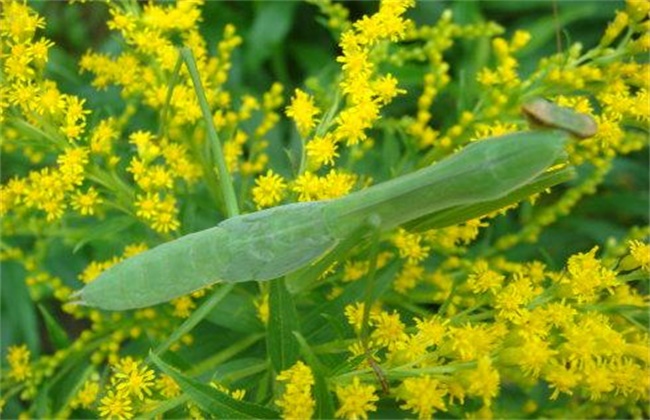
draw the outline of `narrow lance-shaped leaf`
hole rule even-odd
[[[150,359],[154,364],[173,379],[188,396],[204,410],[210,414],[222,418],[235,418],[239,419],[248,418],[278,418],[278,413],[265,407],[243,401],[237,400],[226,394],[208,385],[186,376],[171,366],[165,363],[153,353],[150,353]]]
[[[288,291],[284,279],[282,278],[271,283],[270,287],[269,304],[269,317],[267,337],[267,348],[273,366],[276,373],[289,368],[297,361],[299,352],[298,344],[295,337],[294,332],[298,332],[299,326],[297,313],[294,305],[292,296]]]

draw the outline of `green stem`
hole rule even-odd
[[[189,394],[182,394],[179,396],[175,397],[164,400],[159,404],[155,406],[152,410],[147,412],[138,414],[138,418],[143,420],[146,419],[159,418],[163,418],[162,414],[163,414],[181,405],[186,403],[191,400]]]
[[[158,137],[161,138],[165,134],[166,124],[169,112],[171,105],[171,101],[173,93],[175,87],[178,83],[180,76],[180,69],[183,61],[183,57],[180,53],[179,55],[172,73],[172,77],[168,87],[168,89],[165,103],[162,110],[158,131]]]
[[[365,350],[368,351],[369,345],[369,322],[371,306],[373,302],[373,293],[375,282],[375,277],[377,269],[377,262],[379,250],[380,236],[381,231],[379,230],[380,222],[377,217],[372,217],[367,223],[373,227],[373,235],[369,258],[369,266],[367,280],[364,295],[364,308],[360,336],[362,344]]]
[[[191,369],[186,372],[187,375],[192,376],[198,375],[210,370],[217,366],[234,357],[260,340],[265,337],[266,333],[257,333],[248,336],[204,360],[197,364],[193,365]]]
[[[216,129],[213,122],[212,116],[202,83],[200,79],[196,62],[190,49],[186,47],[182,47],[181,53],[191,76],[199,104],[206,124],[206,128],[208,137],[212,151],[214,161],[217,167],[217,172],[226,207],[227,217],[233,217],[238,215],[239,211],[232,181],[226,164],[221,145]]]
[[[264,361],[254,364],[249,365],[244,368],[224,375],[219,378],[220,381],[227,383],[232,383],[243,379],[250,376],[266,371],[270,368],[268,359]],[[263,379],[258,383],[264,383]]]
[[[638,270],[631,273],[623,275],[619,275],[617,279],[618,281],[622,283],[626,283],[639,280],[646,280],[648,279],[648,275],[642,271]]]
[[[227,283],[214,292],[207,301],[206,301],[179,327],[161,344],[155,349],[153,353],[159,356],[169,349],[171,345],[194,328],[209,312],[234,288],[234,283]],[[146,361],[149,362],[149,356]]]

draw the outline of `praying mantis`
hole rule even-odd
[[[489,213],[570,178],[570,168],[555,165],[563,162],[565,145],[571,134],[581,137],[592,136],[596,126],[590,118],[540,99],[524,105],[522,111],[546,128],[518,132],[475,142],[436,164],[333,200],[288,204],[227,219],[212,228],[187,235],[127,259],[110,268],[75,294],[79,303],[107,310],[127,310],[155,305],[219,282],[267,281],[295,272],[321,259],[364,226],[384,232],[400,226],[417,231],[454,224]]]

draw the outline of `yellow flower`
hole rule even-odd
[[[99,394],[100,390],[100,386],[98,380],[94,379],[91,379],[86,381],[75,397],[73,403],[72,401],[72,406],[75,407],[79,406],[83,408],[87,409],[91,408],[94,404]]]
[[[79,139],[86,125],[86,115],[90,113],[90,111],[84,110],[83,106],[86,100],[70,95],[63,95],[65,114],[64,122],[60,129],[63,134],[67,137],[69,141],[73,142]]]
[[[629,242],[630,255],[641,268],[646,271],[650,271],[650,244],[641,242],[642,241],[634,240]]]
[[[441,344],[446,333],[446,322],[439,317],[436,316],[429,319],[415,319],[416,325],[418,332],[417,334],[421,340],[425,342],[427,346],[437,345]]]
[[[286,189],[286,185],[282,177],[271,170],[268,170],[266,174],[257,178],[255,182],[255,186],[252,191],[253,195],[253,199],[258,208],[269,207],[278,204],[283,199]]]
[[[413,263],[406,263],[400,272],[396,277],[393,283],[394,290],[401,294],[405,294],[412,289],[416,287],[417,283],[423,279],[424,272],[424,268],[420,265]]]
[[[14,42],[21,42],[29,40],[33,37],[36,29],[45,27],[45,20],[39,16],[28,6],[19,2],[8,2],[3,4],[3,9],[2,18],[0,22],[0,33],[9,38]]]
[[[398,391],[398,398],[406,402],[399,407],[403,409],[409,410],[418,415],[418,419],[431,419],[435,411],[446,411],[446,406],[442,398],[448,393],[446,387],[437,380],[427,375],[425,376],[408,378],[403,381]]]
[[[308,166],[311,168],[316,169],[325,164],[330,165],[334,165],[334,159],[338,157],[337,148],[337,144],[333,136],[329,133],[321,137],[316,137],[309,141],[306,146],[306,153],[313,163],[314,164]]]
[[[152,389],[154,385],[155,377],[155,373],[145,365],[128,358],[122,360],[116,367],[116,372],[113,377],[115,388],[118,393],[124,393],[124,395],[136,397],[140,400],[152,394]]]
[[[602,398],[602,394],[609,393],[614,390],[614,383],[613,385],[614,373],[611,369],[609,363],[601,360],[593,362],[586,363],[582,370],[584,374],[583,379],[586,390],[589,395],[591,400],[598,400]]]
[[[568,275],[564,278],[559,280],[560,284],[566,284],[570,290],[571,294],[580,302],[589,302],[595,300],[602,289],[610,289],[616,284],[616,273],[602,265],[601,261],[597,259],[595,255],[599,247],[594,247],[587,253],[579,253],[570,257],[567,263],[567,267]]]
[[[490,407],[493,399],[498,395],[500,386],[500,376],[498,371],[493,367],[490,359],[487,355],[479,359],[476,369],[469,373],[468,378],[469,382],[469,386],[467,390],[468,394],[480,397],[483,399],[483,403],[486,407]]]
[[[404,342],[408,337],[405,331],[405,326],[401,321],[398,313],[394,312],[391,314],[382,310],[379,314],[375,314],[371,316],[372,323],[374,327],[371,337],[372,341],[378,345],[386,347],[390,351],[397,349],[398,345]]]
[[[320,189],[317,192],[317,199],[324,200],[333,199],[347,195],[352,189],[357,179],[355,175],[334,169],[332,169],[323,177],[319,178]]]
[[[339,401],[339,408],[335,414],[336,416],[354,420],[359,419],[368,419],[368,411],[376,411],[377,408],[374,402],[380,400],[375,393],[375,387],[371,385],[365,385],[361,384],[359,378],[355,376],[351,385],[343,386],[336,386],[336,394]]]
[[[128,245],[124,248],[123,255],[124,258],[128,258],[132,256],[136,255],[147,250],[148,246],[144,243],[134,243],[136,244],[132,244]]]
[[[500,342],[505,331],[502,331],[497,324],[491,325],[482,324],[476,325],[469,324],[461,327],[451,327],[448,334],[451,344],[452,349],[457,353],[459,359],[465,361],[473,360],[488,355]]]
[[[576,361],[580,363],[584,363],[588,362],[594,358],[598,358],[616,356],[621,356],[626,350],[628,346],[623,335],[611,326],[611,322],[607,316],[596,312],[587,312],[577,317],[574,323],[565,326],[561,336],[566,340],[561,346],[562,354],[567,356],[570,361]]]
[[[77,211],[82,215],[93,215],[97,206],[103,202],[103,201],[99,196],[97,191],[91,186],[84,194],[79,191],[77,191],[72,198],[72,208]]]
[[[165,374],[159,376],[156,382],[156,388],[160,391],[161,395],[167,398],[172,398],[181,394],[181,390],[177,383],[169,376]]]
[[[321,185],[320,178],[311,172],[305,172],[295,179],[291,188],[293,192],[298,193],[298,201],[304,202],[305,201],[310,201],[317,200],[321,191]]]
[[[365,134],[365,130],[371,127],[373,122],[378,116],[378,106],[373,102],[367,102],[363,106],[359,105],[347,108],[340,112],[336,120],[338,125],[335,132],[336,141],[345,140],[348,146],[356,145],[361,141],[367,139],[367,135]]]
[[[149,162],[159,156],[161,152],[160,148],[154,141],[154,136],[150,132],[144,131],[136,131],[129,136],[129,142],[136,146],[138,153],[139,157],[145,161],[145,162]]]
[[[164,233],[177,230],[180,226],[180,223],[177,218],[178,210],[176,207],[176,201],[173,196],[167,195],[162,202],[159,203],[156,214],[152,217],[152,221],[151,225],[153,229],[159,232]]]
[[[119,258],[116,257],[110,260],[101,262],[94,261],[89,264],[78,277],[81,282],[85,283],[89,283],[98,277],[102,272],[118,262],[119,262]]]
[[[600,46],[605,47],[612,43],[625,28],[628,24],[629,20],[629,16],[626,12],[622,11],[617,11],[615,19],[609,24],[603,36],[600,41]]]
[[[186,295],[172,300],[171,303],[174,307],[174,313],[173,311],[174,316],[181,318],[186,318],[190,316],[191,312],[196,306],[195,302],[191,297]]]
[[[262,296],[255,300],[254,304],[256,309],[258,319],[260,319],[264,325],[268,325],[269,315],[269,294],[265,292]]]
[[[157,231],[163,233],[176,230],[180,227],[180,223],[177,218],[178,209],[176,207],[176,201],[173,196],[168,195],[161,199],[159,194],[149,193],[145,195],[138,195],[135,202],[136,211],[136,215],[149,223],[152,228]]]
[[[90,140],[90,149],[92,153],[107,155],[111,153],[113,143],[119,138],[119,132],[116,127],[116,122],[113,118],[109,118],[100,121],[94,129],[93,129]]]
[[[18,381],[23,381],[32,375],[32,369],[29,363],[30,352],[25,344],[18,346],[10,346],[7,354],[7,358],[10,368],[9,377]]]
[[[296,89],[295,94],[290,105],[286,108],[286,115],[294,120],[297,126],[299,132],[302,137],[306,137],[317,122],[314,117],[320,113],[319,109],[314,103],[313,97],[312,97],[299,89]]]
[[[525,277],[521,277],[511,282],[497,293],[494,300],[494,307],[498,312],[498,316],[506,319],[510,321],[515,322],[521,318],[525,306],[536,296],[529,279]]]
[[[107,419],[116,419],[120,420],[133,418],[133,410],[130,399],[126,393],[116,392],[113,390],[109,390],[106,395],[106,396],[101,399],[99,408],[98,409],[100,416]]]
[[[347,282],[355,281],[360,279],[367,274],[369,267],[369,261],[367,260],[356,261],[348,259],[345,263],[343,270],[343,274],[342,281]]]
[[[391,102],[393,98],[399,94],[403,94],[406,93],[406,90],[397,88],[398,80],[390,74],[386,74],[375,81],[372,86],[374,92],[378,97],[381,103],[385,104]]]
[[[562,361],[551,360],[549,365],[545,370],[544,378],[554,390],[550,397],[551,400],[555,400],[562,393],[572,395],[574,389],[578,386],[582,376],[578,370],[577,365]]]
[[[62,177],[62,181],[68,186],[79,185],[83,182],[84,169],[89,161],[89,151],[87,148],[77,147],[66,149],[64,153],[58,156],[57,161]]]
[[[349,324],[353,327],[356,332],[360,332],[362,327],[364,309],[365,305],[363,302],[356,302],[353,304],[349,304],[345,306],[344,312]]]
[[[168,167],[175,177],[178,177],[188,182],[194,182],[202,175],[202,171],[200,167],[190,159],[187,149],[184,145],[168,142],[164,142],[161,147],[164,158]]]
[[[487,291],[490,291],[495,294],[502,286],[503,281],[504,281],[506,277],[488,268],[488,264],[484,261],[480,260],[475,263],[473,273],[468,276],[468,285],[475,294],[481,294]]]
[[[309,367],[300,360],[290,368],[281,372],[275,379],[279,382],[285,382],[284,391],[276,403],[282,410],[282,417],[285,419],[294,419],[298,420],[311,418],[313,414],[315,406],[315,401],[311,393],[311,389],[315,383],[313,375]]]
[[[540,338],[536,336],[528,336],[521,345],[517,347],[515,360],[516,364],[520,366],[523,372],[527,375],[537,378],[542,370],[558,352],[550,348],[550,344],[548,340]]]
[[[400,257],[406,259],[409,263],[414,264],[423,260],[429,256],[430,248],[427,246],[421,244],[422,239],[422,235],[415,233],[410,233],[405,230],[400,228],[394,236],[393,238],[393,242],[399,251]]]

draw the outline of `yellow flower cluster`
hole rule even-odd
[[[2,185],[0,212],[4,215],[11,213],[15,218],[15,223],[31,218],[34,213],[44,216],[46,222],[52,222],[62,218],[66,210],[70,207],[82,216],[94,215],[103,201],[98,192],[90,186],[81,189],[86,182],[86,173],[90,153],[82,136],[85,130],[88,111],[84,109],[84,100],[72,95],[62,94],[54,83],[43,78],[43,73],[48,56],[48,50],[53,44],[45,38],[36,38],[36,31],[44,26],[44,20],[25,5],[10,1],[3,9],[1,19],[2,25],[1,35],[3,60],[1,90],[3,99],[0,103],[3,141],[2,147],[7,152],[20,151],[31,161],[36,164],[45,158],[43,151],[55,152],[57,165],[31,171],[27,176],[20,178],[16,177]],[[10,118],[5,112],[13,109]],[[10,223],[5,228],[13,228]],[[26,142],[24,138],[33,138]]]
[[[408,378],[403,381],[398,392],[398,398],[406,402],[400,407],[406,410],[410,410],[415,414],[417,414],[419,419],[428,419],[433,417],[433,413],[437,411],[446,411],[446,406],[443,397],[447,394],[446,387],[437,380],[427,375],[424,376]]]
[[[362,419],[367,419],[369,411],[374,412],[377,408],[375,402],[380,399],[375,393],[375,387],[371,385],[365,385],[361,383],[358,377],[354,377],[352,383],[346,386],[337,386],[336,390],[336,394],[339,401],[339,408],[336,412],[337,418],[344,418],[353,420]]]
[[[346,107],[340,111],[336,119],[337,126],[333,137],[338,141],[345,141],[347,145],[354,145],[367,138],[365,131],[370,128],[379,117],[380,107],[390,102],[397,94],[405,92],[397,87],[397,80],[390,74],[378,77],[371,59],[372,49],[376,44],[383,40],[395,41],[403,37],[408,26],[408,21],[401,16],[414,3],[410,0],[394,1],[382,1],[378,12],[370,17],[366,16],[353,24],[353,28],[342,33],[340,45],[343,53],[337,60],[342,64],[343,78],[340,83],[340,87],[347,100]]]
[[[589,252],[570,256],[565,271],[552,272],[539,262],[520,264],[500,259],[475,263],[465,281],[439,298],[448,314],[458,313],[445,322],[443,318],[415,319],[416,331],[404,324],[396,312],[373,311],[370,321],[371,352],[378,356],[385,350],[385,357],[377,359],[383,369],[410,366],[414,373],[401,383],[396,396],[405,402],[401,407],[423,418],[430,418],[435,411],[444,411],[457,398],[462,405],[466,397],[478,398],[483,402],[482,415],[489,415],[494,399],[498,397],[503,377],[524,383],[530,378],[544,381],[555,391],[548,397],[554,399],[563,393],[578,398],[581,394],[592,400],[611,400],[615,394],[626,396],[616,404],[625,404],[647,399],[650,383],[645,375],[650,359],[640,354],[646,335],[634,332],[616,321],[616,316],[597,311],[616,301],[641,308],[646,305],[620,278],[618,273],[596,257],[596,247]],[[648,245],[636,240],[629,242],[629,262],[621,269],[642,271],[650,256]],[[350,324],[360,331],[364,303],[346,307],[345,313]],[[463,309],[486,307],[474,317]],[[355,343],[349,350],[354,355],[365,354]],[[417,376],[418,368],[425,372],[440,372],[433,375]],[[450,264],[446,269],[458,273],[459,266]],[[520,373],[512,376],[509,369],[516,366]],[[454,361],[469,363],[454,367]],[[548,289],[549,280],[558,285]],[[438,287],[434,282],[427,287]]]
[[[408,121],[408,132],[416,141],[416,146],[422,149],[434,146],[442,148],[452,148],[452,138],[462,133],[463,127],[473,119],[472,113],[466,112],[457,124],[449,128],[444,136],[439,139],[439,131],[433,128],[430,123],[433,116],[431,109],[437,96],[451,81],[449,74],[450,65],[442,59],[444,52],[453,46],[455,38],[490,37],[503,32],[502,28],[492,22],[464,25],[458,25],[453,22],[453,15],[450,10],[445,10],[434,26],[421,25],[415,28],[410,28],[406,35],[405,40],[419,43],[411,50],[401,50],[396,55],[398,64],[407,59],[414,59],[426,62],[428,68],[422,79],[422,91],[417,102],[417,113],[413,121]]]
[[[181,394],[181,390],[177,383],[170,377],[164,374],[157,374],[142,362],[129,357],[119,359],[112,367],[113,369],[106,385],[101,390],[99,379],[96,374],[84,383],[76,395],[73,402],[74,406],[89,409],[96,405],[101,418],[114,419],[129,419],[158,406],[167,399],[176,397]],[[213,384],[214,387],[240,401],[245,394],[242,390],[231,391],[221,385]],[[200,410],[192,404],[188,403],[185,408],[190,413],[202,415]]]
[[[7,358],[10,367],[9,376],[11,378],[18,381],[23,381],[32,374],[30,364],[30,352],[25,344],[20,346],[11,346],[8,351]]]
[[[295,121],[299,132],[302,137],[306,137],[314,127],[317,121],[313,118],[321,112],[315,105],[312,97],[299,89],[296,89],[295,96],[292,100],[290,106],[287,106],[286,115]]]
[[[284,384],[284,390],[280,398],[274,403],[282,409],[282,415],[284,419],[311,419],[316,405],[312,395],[312,388],[315,382],[313,375],[309,367],[299,360],[291,368],[284,370],[277,375],[276,381]]]

